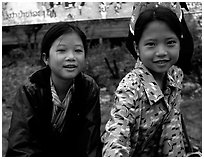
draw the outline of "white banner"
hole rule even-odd
[[[2,26],[22,25],[31,24],[50,23],[62,21],[73,21],[90,20],[101,19],[122,18],[131,17],[134,2],[2,2]]]

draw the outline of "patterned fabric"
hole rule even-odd
[[[65,123],[65,119],[64,121],[66,114],[67,110],[71,99],[73,90],[74,88],[74,84],[70,87],[65,97],[62,102],[60,100],[58,96],[53,83],[51,78],[50,77],[51,89],[53,105],[53,112],[51,122],[53,126],[54,129],[61,133],[63,129]]]
[[[105,128],[106,132],[102,137],[102,141],[104,142],[103,152],[103,156],[113,156],[117,157],[122,156],[185,156],[183,136],[181,124],[180,103],[181,96],[180,95],[182,85],[181,84],[183,78],[183,74],[182,70],[173,65],[167,73],[167,80],[164,92],[164,94],[149,71],[145,67],[139,59],[138,60],[134,69],[123,78],[118,87],[115,93],[114,107],[111,110],[111,118],[107,123]],[[149,143],[144,146],[145,142]]]

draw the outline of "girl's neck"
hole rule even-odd
[[[63,100],[67,93],[67,92],[72,84],[73,84],[73,79],[64,80],[57,78],[56,77],[51,75],[52,80],[54,84],[56,91],[61,101]]]

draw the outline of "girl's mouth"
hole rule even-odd
[[[170,61],[168,60],[156,60],[158,61],[154,61],[154,63],[161,66],[165,65]]]
[[[78,66],[74,65],[67,65],[63,67],[67,68],[76,68]]]
[[[63,67],[70,71],[72,71],[76,69],[77,67],[77,65],[67,65],[63,66]]]

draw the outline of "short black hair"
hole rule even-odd
[[[41,45],[41,61],[42,59],[42,54],[45,53],[47,58],[48,56],[49,58],[49,51],[54,41],[62,35],[66,33],[70,33],[74,32],[78,34],[80,37],[82,41],[84,48],[85,52],[85,56],[86,56],[88,48],[87,43],[87,39],[85,33],[78,27],[74,25],[71,25],[67,22],[59,22],[55,24],[45,33],[45,34],[42,40]]]

